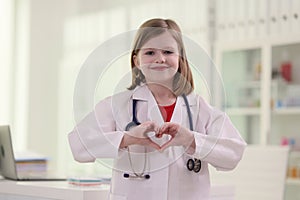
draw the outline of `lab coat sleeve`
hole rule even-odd
[[[111,107],[110,98],[107,98],[96,105],[95,109],[90,113],[80,122],[76,126],[73,130],[68,136],[69,142],[74,159],[79,162],[92,162],[99,158],[114,158],[118,156],[119,146],[124,134],[122,131],[116,131],[116,127]]]
[[[198,128],[198,130],[204,130],[204,132],[197,132],[197,129],[195,130],[194,135],[196,146],[194,156],[204,161],[209,163],[213,166],[218,170],[231,170],[235,168],[241,159],[247,143],[243,140],[238,131],[234,126],[227,115],[221,111],[218,110],[202,102],[202,108],[199,113],[198,119],[196,126],[200,124],[204,124],[204,128]]]

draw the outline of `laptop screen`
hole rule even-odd
[[[5,126],[0,126],[0,171],[3,177],[11,179],[17,179],[17,174],[16,170],[15,161],[13,150],[11,135],[10,131],[10,127],[7,125]]]

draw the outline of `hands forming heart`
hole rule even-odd
[[[147,121],[129,130],[127,134],[125,134],[121,143],[120,147],[125,147],[130,145],[137,144],[145,146],[150,146],[160,151],[164,151],[166,149],[171,146],[182,146],[186,148],[190,146],[194,141],[194,137],[192,132],[188,129],[183,127],[176,123],[168,122],[164,123],[160,128],[156,123],[152,121]],[[161,146],[154,142],[154,141],[150,138],[154,136],[161,139],[164,135],[170,135],[171,139],[169,140]],[[155,135],[151,135],[154,131]]]

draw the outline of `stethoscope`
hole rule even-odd
[[[133,166],[130,151],[128,146],[127,148],[128,156],[131,169],[132,169],[133,175],[132,175],[128,173],[124,173],[123,176],[124,178],[143,179],[150,179],[150,175],[144,172],[147,164],[147,158],[146,147],[145,149],[144,156],[145,154],[144,162],[144,166],[142,172],[140,173],[135,172]],[[136,111],[137,99],[133,99],[132,102],[132,121],[128,123],[125,129],[125,131],[129,131],[130,129],[131,128],[137,126],[141,124],[137,119],[136,115]],[[189,171],[193,171],[196,173],[200,172],[201,168],[201,160],[199,159],[193,158],[195,159],[188,159],[186,166]],[[187,109],[187,111],[189,122],[190,130],[193,131],[193,123],[191,111],[189,105],[189,103],[185,94],[182,95]]]

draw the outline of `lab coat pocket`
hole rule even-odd
[[[109,200],[127,200],[127,197],[125,196],[114,194],[110,193],[109,198]]]

